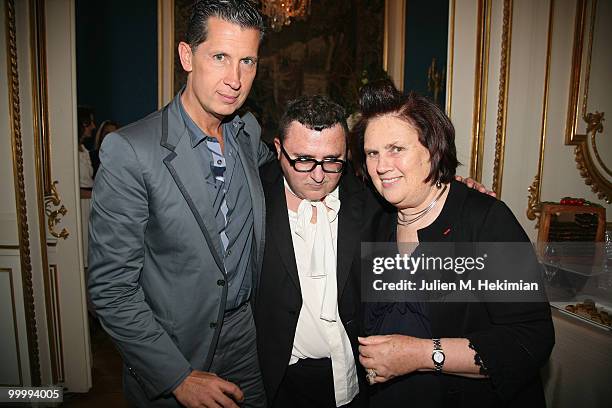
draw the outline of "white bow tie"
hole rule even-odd
[[[340,207],[338,186],[321,201],[302,200],[298,207],[295,233],[307,242],[307,230],[312,224],[313,208],[316,208],[317,220],[315,226],[315,232],[312,240],[310,261],[309,276],[314,279],[325,279],[325,288],[320,318],[324,320],[332,322],[337,320],[337,280],[336,276],[337,258],[332,233],[331,223],[337,218]],[[285,180],[285,186],[289,192],[295,195],[289,186]]]

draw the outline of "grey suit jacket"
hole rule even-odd
[[[90,299],[105,329],[116,343],[124,362],[124,387],[127,398],[138,405],[176,406],[171,392],[194,369],[206,371],[210,367],[223,317],[227,292],[222,256],[222,245],[211,209],[212,203],[207,191],[196,152],[191,147],[189,134],[180,114],[178,96],[163,109],[106,137],[100,152],[101,164],[95,180],[89,229],[89,289]],[[252,200],[254,219],[254,251],[256,263],[253,288],[257,288],[263,255],[265,210],[263,192],[258,171],[258,166],[273,158],[273,154],[260,140],[260,128],[253,116],[248,113],[238,125],[242,129],[238,135],[238,151],[243,164]]]

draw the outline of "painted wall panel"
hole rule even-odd
[[[52,141],[52,170],[53,178],[59,180],[63,203],[70,211],[61,224],[71,232],[67,240],[60,240],[57,244],[56,262],[59,275],[60,306],[63,348],[70,351],[64,354],[65,374],[65,386],[72,392],[87,392],[91,386],[91,371],[89,335],[85,292],[86,288],[86,277],[81,257],[83,249],[81,244],[80,205],[78,194],[78,179],[76,133],[76,105],[77,101],[76,84],[76,61],[75,12],[73,0],[47,0],[47,38],[49,105],[49,122],[51,134],[56,136]]]
[[[7,53],[7,48],[3,45],[0,49],[0,180],[4,180],[0,185],[0,245],[16,245],[18,240],[17,235],[16,218],[15,195],[13,175],[10,122],[8,102],[8,92]],[[5,2],[0,5],[0,44],[6,44]]]
[[[532,222],[527,219],[526,212],[528,189],[537,173],[539,152],[539,144],[542,125],[544,83],[546,64],[548,2],[534,2],[527,0],[515,0],[512,39],[512,50],[510,72],[510,83],[508,99],[508,115],[502,199],[507,203],[533,241],[537,234]]]
[[[3,348],[0,355],[0,384],[13,385],[30,385],[30,373],[28,348],[26,331],[23,290],[19,254],[19,250],[9,249],[0,249],[0,325],[7,328],[7,336],[3,333],[0,340]],[[9,347],[5,351],[4,346]]]
[[[458,159],[463,165],[457,171],[459,175],[467,176],[469,172],[470,154],[471,150],[474,84],[476,49],[475,44],[477,21],[476,22],[478,0],[464,0],[456,2],[454,40],[453,77],[452,92],[452,103],[450,109],[450,115],[456,130],[456,142]]]
[[[544,121],[544,82],[547,69],[547,44],[550,1],[513,0],[513,10],[510,65],[505,150],[505,160],[502,183],[502,198],[509,206],[532,239],[537,235],[536,222],[527,218],[528,190],[538,172],[541,136],[544,130],[546,139],[541,187],[541,201],[556,200],[568,195],[583,197],[607,208],[609,215],[612,208],[596,196],[584,182],[576,168],[573,147],[564,144],[568,100],[576,0],[555,0],[551,38],[548,107]],[[474,97],[475,58],[477,1],[461,1],[456,3],[455,18],[451,116],[457,132],[456,143],[460,161],[465,165],[457,171],[462,175],[468,174],[471,156]],[[487,93],[483,174],[482,179],[487,187],[492,187],[495,158],[497,107],[500,91],[500,67],[503,0],[493,0],[492,4]],[[605,98],[611,94],[607,61],[611,54],[602,50],[598,55],[596,43],[593,61],[601,61],[600,72],[592,71],[596,81],[602,81],[593,98]],[[602,156],[612,156],[612,143],[608,137],[601,145]],[[602,14],[610,7],[608,2],[601,2],[598,13]],[[610,110],[602,101],[602,107],[594,110]],[[607,33],[601,38],[610,38]]]
[[[0,267],[0,332],[3,336],[0,336],[0,385],[18,385],[22,383],[21,372],[21,368],[19,358],[19,343],[17,330],[16,311],[16,294],[14,293],[13,272],[11,268]]]
[[[568,104],[573,43],[574,22],[576,6],[576,1],[568,0],[556,0],[555,13],[555,28],[553,32],[553,50],[551,64],[551,88],[549,112],[549,122],[544,167],[544,175],[542,189],[542,200],[557,200],[565,196],[578,196],[598,204],[602,205],[606,208],[608,220],[612,219],[612,205],[607,204],[596,196],[586,184],[576,168],[576,164],[574,156],[574,147],[565,145],[566,120],[568,109]],[[600,105],[597,110],[605,109],[604,103],[612,103],[612,94],[598,93],[610,86],[610,71],[599,72],[593,71],[590,77],[590,89],[594,90]],[[599,8],[598,13],[609,12],[608,16],[600,15],[609,22],[612,17],[610,13],[611,7]],[[609,55],[609,37],[605,37],[608,44],[605,52]],[[611,163],[612,151],[608,151],[606,155]],[[585,128],[585,122],[579,120],[581,130]],[[610,128],[604,120],[604,129]],[[606,4],[606,1],[599,1],[598,5]],[[599,53],[594,54],[596,58],[603,54]],[[579,103],[583,100],[581,96]]]

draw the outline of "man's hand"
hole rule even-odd
[[[244,396],[239,387],[232,383],[219,378],[216,374],[212,373],[194,370],[173,392],[177,400],[183,405],[188,408],[197,407],[207,407],[239,408],[236,402],[243,402]]]
[[[487,194],[491,196],[496,197],[496,193],[494,191],[490,191],[483,185],[470,178],[464,178],[456,174],[455,178],[456,180],[465,184],[470,188],[473,188],[483,193]]]

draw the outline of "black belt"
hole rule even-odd
[[[304,359],[299,359],[294,365],[296,368],[301,366],[305,366],[313,368],[319,368],[319,369],[331,367],[331,358],[322,358],[318,359],[308,358],[302,358]]]

